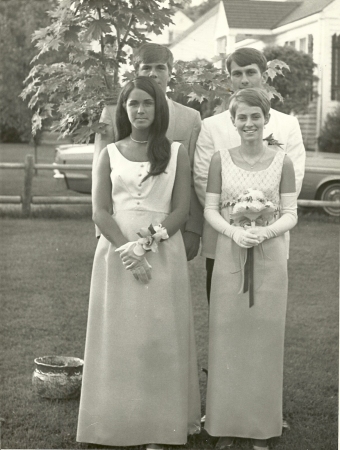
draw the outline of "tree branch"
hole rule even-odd
[[[101,62],[105,84],[110,93],[111,87],[108,80],[106,72],[105,59],[105,54],[104,49],[105,51],[105,46],[103,38],[103,34],[102,32],[100,38],[101,58]],[[98,16],[100,20],[101,18],[101,12],[100,8],[97,8]]]

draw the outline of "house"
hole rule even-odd
[[[171,18],[173,23],[165,27],[161,34],[149,33],[145,36],[151,40],[151,42],[163,45],[168,45],[181,35],[184,31],[188,29],[192,26],[194,22],[180,10],[177,10]]]
[[[332,112],[339,103],[340,99],[340,0],[269,1],[265,0],[221,0],[219,4],[214,7],[203,16],[169,45],[175,59],[186,60],[193,60],[197,58],[209,59],[220,54],[228,54],[241,47],[252,47],[260,50],[269,45],[290,45],[299,50],[310,54],[317,66],[316,74],[319,78],[317,85],[318,96],[310,105],[308,114],[298,116],[306,148],[311,149],[317,149],[317,137],[328,113]]]

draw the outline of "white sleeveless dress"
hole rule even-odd
[[[114,246],[101,235],[95,254],[91,284],[83,379],[78,424],[77,441],[112,446],[131,446],[152,443],[183,445],[187,440],[187,435],[200,432],[200,400],[191,297],[186,256],[181,231],[160,244],[158,253],[148,252],[147,258],[152,267],[152,279],[146,286],[135,280],[130,271],[126,271]],[[107,147],[110,158],[114,217],[128,241],[136,240],[139,228],[161,223],[171,211],[171,200],[176,171],[179,143],[173,143],[171,147],[171,158],[165,173],[148,179],[141,183],[149,168],[149,162],[132,162],[124,157],[113,143]]]
[[[287,259],[286,244],[284,235],[265,241],[261,245],[254,247],[254,305],[249,308],[249,292],[240,293],[243,279],[246,250],[240,247],[231,239],[219,233],[212,282],[209,323],[209,350],[207,399],[205,428],[212,436],[226,436],[259,439],[267,439],[282,434],[282,402],[284,337],[287,297]],[[222,216],[229,222],[231,208],[228,204],[235,202],[247,188],[261,190],[268,200],[279,206],[279,189],[285,152],[278,151],[269,167],[257,172],[247,171],[235,165],[228,150],[221,150],[222,180]]]

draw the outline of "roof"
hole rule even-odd
[[[170,48],[178,42],[182,40],[187,36],[190,34],[201,25],[210,18],[217,14],[219,8],[219,4],[217,4],[197,20],[186,30],[182,33],[170,43],[168,47]]]
[[[294,2],[261,1],[247,0],[223,0],[226,15],[228,22],[230,28],[267,29],[272,29],[274,28],[289,15],[301,5],[301,2],[296,1]],[[310,0],[306,0],[308,3]]]
[[[311,0],[289,1],[246,0],[222,0],[228,22],[230,28],[253,29],[273,29],[278,27],[301,19],[320,12],[335,0]],[[174,40],[169,46],[170,48],[190,34],[207,20],[218,13],[219,3],[213,7],[201,17],[191,26]]]
[[[281,26],[301,19],[320,12],[327,6],[335,0],[305,0],[293,11],[284,18],[280,22],[277,26]]]

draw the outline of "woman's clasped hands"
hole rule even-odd
[[[236,244],[243,248],[250,248],[258,245],[262,243],[267,237],[265,232],[264,227],[248,227],[244,228],[240,227],[236,227],[232,237]]]
[[[120,257],[125,268],[131,271],[135,279],[143,284],[147,284],[151,279],[151,270],[152,266],[149,264],[144,255],[144,252],[138,252],[138,242],[129,242],[114,250],[119,253]],[[139,255],[138,253],[143,253]]]

